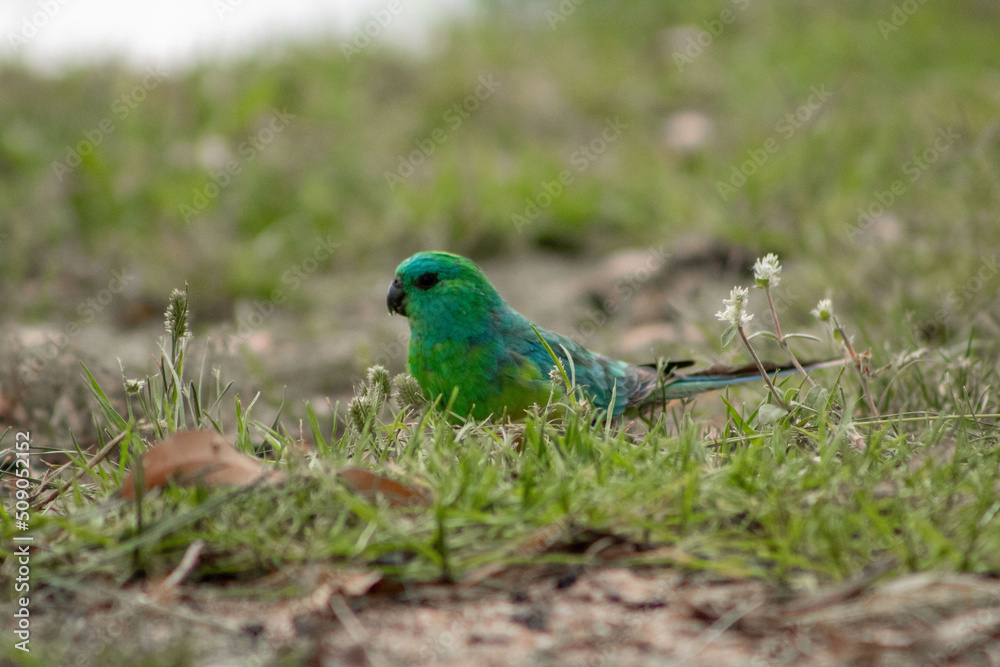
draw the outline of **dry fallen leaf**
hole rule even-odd
[[[182,485],[191,484],[247,486],[266,474],[271,482],[284,477],[281,471],[269,470],[262,461],[240,452],[218,432],[205,430],[179,432],[150,448],[142,457],[144,487],[146,491],[166,485],[170,481]],[[130,500],[135,499],[135,484],[132,470],[124,480],[121,492],[123,498]]]
[[[424,490],[412,487],[363,469],[350,467],[342,470],[338,473],[355,491],[369,500],[373,500],[379,495],[386,497],[390,507],[398,507],[420,505],[425,505],[429,503],[428,493]]]
[[[369,590],[382,580],[383,574],[374,571],[348,572],[339,580],[339,587],[341,592],[348,597],[361,597],[367,594]]]

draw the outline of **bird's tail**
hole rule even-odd
[[[658,390],[654,390],[654,394],[659,394],[664,400],[670,400],[690,397],[705,392],[719,390],[732,385],[762,379],[757,364],[749,364],[737,367],[715,366],[701,371],[685,375],[674,375],[662,389],[662,393]],[[771,378],[786,376],[798,372],[792,364],[781,365],[765,362],[764,367]],[[836,366],[845,363],[843,358],[803,363],[804,370],[809,371],[820,368]]]

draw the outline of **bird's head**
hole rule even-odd
[[[390,312],[408,317],[412,328],[446,327],[478,324],[481,319],[491,314],[505,303],[478,266],[466,258],[447,252],[420,252],[403,261],[397,268],[387,296],[387,304]]]

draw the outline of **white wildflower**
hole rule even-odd
[[[748,288],[736,286],[732,290],[729,299],[724,299],[723,302],[726,307],[724,311],[716,313],[717,318],[730,323],[735,326],[744,326],[751,320],[753,316],[746,313],[746,304],[748,300]]]
[[[753,267],[756,285],[760,289],[767,287],[775,287],[780,283],[781,266],[778,257],[774,253],[770,253],[762,259],[757,259]]]
[[[124,382],[125,391],[129,394],[138,394],[142,391],[146,384],[146,381],[141,379],[126,379]]]
[[[822,300],[818,303],[816,308],[810,312],[821,321],[826,322],[830,320],[833,312],[832,300],[828,298]]]

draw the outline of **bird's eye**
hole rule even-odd
[[[439,282],[439,278],[437,274],[432,272],[427,272],[418,276],[414,283],[415,286],[420,289],[425,290],[429,289]]]

